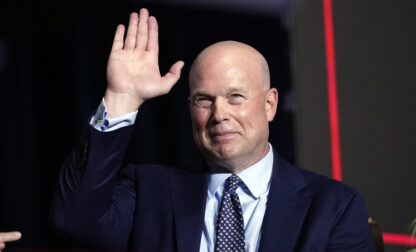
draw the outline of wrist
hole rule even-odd
[[[143,100],[136,97],[134,97],[129,94],[112,92],[111,90],[107,89],[104,97],[104,101],[107,109],[107,118],[113,118],[118,117],[122,115],[134,112],[138,110],[138,109],[144,101]]]

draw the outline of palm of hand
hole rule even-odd
[[[146,100],[168,93],[179,78],[181,69],[184,63],[179,61],[172,65],[167,75],[161,76],[158,63],[158,25],[155,17],[149,17],[147,9],[141,9],[140,14],[140,22],[137,13],[132,13],[130,19],[126,37],[124,41],[124,25],[118,25],[115,35],[112,49],[107,66],[107,77],[108,85],[104,99],[106,100],[108,115],[114,117],[137,110],[140,105]]]
[[[146,100],[167,93],[169,89],[166,90],[161,83],[163,82],[158,66],[157,59],[151,53],[145,52],[138,52],[122,50],[112,51],[109,60],[107,70],[108,87],[112,92],[117,93],[129,94],[138,99]]]

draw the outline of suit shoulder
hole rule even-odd
[[[297,168],[303,176],[311,188],[318,191],[325,191],[327,190],[343,194],[356,194],[357,192],[355,189],[344,183],[333,179],[305,169],[301,168]]]
[[[338,208],[335,218],[337,221],[349,209],[354,212],[358,216],[363,217],[365,221],[368,217],[368,214],[364,197],[355,189],[341,182],[302,168],[297,168],[306,180],[308,191],[313,200],[313,203],[310,208],[318,212],[329,213]]]
[[[351,207],[351,204],[358,206],[363,211],[368,211],[364,209],[366,209],[364,197],[356,190],[348,185],[341,182],[316,173],[311,171],[306,170],[301,168],[297,168],[303,175],[308,185],[308,189],[314,201],[314,206],[315,204],[322,208],[326,208],[331,209],[336,206],[342,212]],[[368,213],[365,213],[366,217],[368,217]]]
[[[286,175],[292,178],[297,187],[303,187],[307,184],[308,189],[315,193],[319,193],[323,195],[331,194],[344,195],[352,195],[357,194],[357,191],[351,187],[341,182],[328,177],[324,176],[312,171],[302,168],[296,166],[291,164],[279,156],[278,157],[277,161],[279,168],[285,170]]]

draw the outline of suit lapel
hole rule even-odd
[[[310,204],[311,198],[307,189],[307,184],[303,177],[299,174],[295,168],[285,161],[275,152],[274,157],[273,171],[271,183],[265,215],[263,220],[261,237],[259,249],[260,252],[273,251],[286,251],[284,252],[294,251],[296,244],[302,225]]]
[[[195,175],[190,175],[179,174],[172,176],[171,183],[172,200],[176,229],[176,234],[178,247],[178,251],[199,251],[199,249],[203,227],[205,210],[207,183],[207,177],[205,174]]]

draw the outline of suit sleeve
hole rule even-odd
[[[71,152],[62,166],[55,194],[52,201],[50,217],[53,228],[59,233],[70,240],[91,248],[111,250],[123,250],[127,248],[132,225],[135,202],[135,194],[134,173],[132,168],[128,167],[121,172],[121,168],[126,148],[132,134],[133,126],[129,126],[110,132],[100,132],[89,126],[85,134]]]
[[[368,222],[368,214],[363,197],[360,194],[356,193],[351,196],[350,200],[341,213],[332,231],[328,245],[327,251],[335,252],[339,252],[343,251],[347,252],[351,251],[376,252],[372,234]]]

